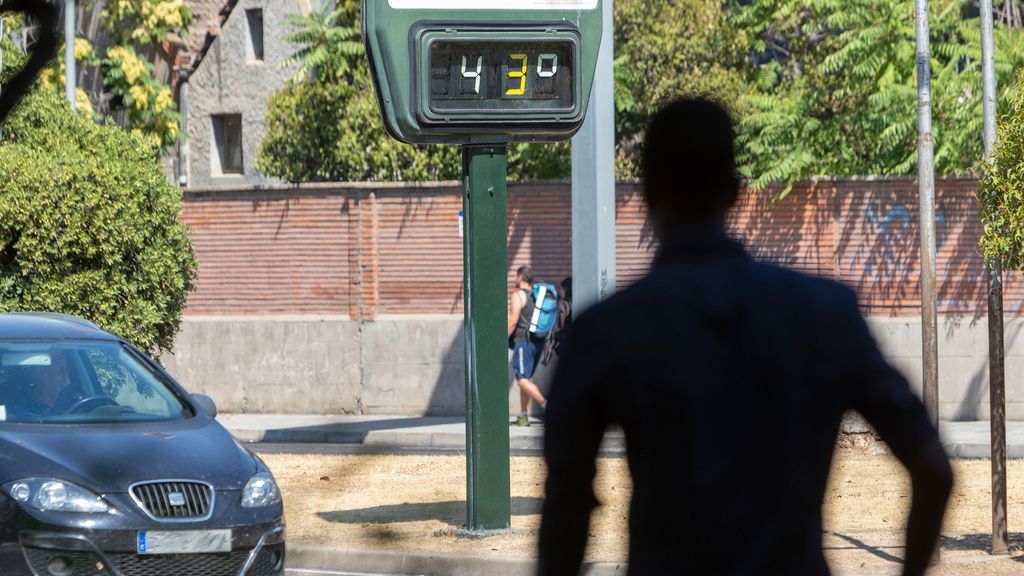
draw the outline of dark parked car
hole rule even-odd
[[[42,313],[0,314],[0,574],[51,576],[236,576],[267,576],[283,574],[285,539],[281,495],[268,468],[214,420],[216,408],[208,397],[188,394],[155,362],[123,340],[78,317]]]

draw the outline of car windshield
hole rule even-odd
[[[57,340],[53,341],[0,341],[0,422],[49,424],[156,421],[182,420],[192,413],[168,386],[163,378],[134,353],[118,342]]]

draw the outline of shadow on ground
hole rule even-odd
[[[466,508],[466,501],[448,501],[431,503],[386,505],[354,510],[342,510],[317,513],[320,518],[329,522],[352,524],[385,524],[403,522],[418,522],[438,520],[457,527],[465,524]],[[511,510],[513,516],[526,516],[540,514],[543,502],[543,498],[527,497],[512,497]]]
[[[967,535],[949,536],[941,536],[941,544],[942,548],[948,550],[971,551],[977,551],[990,552],[992,542],[992,538],[991,534],[965,534]],[[1011,553],[1016,552],[1024,552],[1024,533],[1010,533],[1008,539],[1008,543]],[[1024,555],[1017,560],[1024,562]]]
[[[903,545],[901,540],[900,545],[880,545],[869,543],[857,537],[839,532],[827,531],[826,533],[831,535],[854,548],[860,549],[886,561],[902,564]],[[940,536],[940,546],[942,550],[969,552],[991,552],[991,534],[964,534],[955,536],[945,535]],[[1012,554],[1024,552],[1024,533],[1010,533],[1008,539],[1009,549]],[[846,548],[847,546],[825,545],[826,549]],[[1024,556],[1019,556],[1016,560],[1024,562]]]
[[[266,430],[262,441],[267,443],[295,441],[296,435],[310,435],[309,442],[324,442],[322,441],[360,444],[365,442],[366,438],[370,432],[379,431],[397,430],[430,426],[463,423],[465,419],[460,417],[411,418],[387,418],[375,420],[326,424],[318,424],[314,426]]]
[[[886,551],[885,548],[894,549],[890,547],[875,546],[853,536],[833,531],[830,534],[853,547],[869,553],[883,560],[899,564],[903,564],[903,559],[896,555]],[[826,546],[826,549],[835,549],[835,546]],[[902,551],[902,546],[894,550]]]

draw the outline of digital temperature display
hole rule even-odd
[[[428,111],[441,116],[460,115],[538,113],[567,114],[575,110],[577,103],[577,43],[567,38],[502,40],[457,38],[453,39],[435,38],[429,44]]]

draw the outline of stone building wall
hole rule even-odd
[[[266,185],[273,182],[255,168],[256,155],[263,135],[267,101],[294,73],[294,68],[282,68],[281,63],[296,50],[295,45],[285,42],[283,37],[289,30],[287,22],[289,17],[318,7],[318,0],[238,0],[222,25],[217,36],[208,47],[189,77],[186,97],[188,148],[187,185],[191,187],[217,185]],[[213,127],[215,116],[236,114],[241,120],[242,158],[243,169],[240,174],[224,173],[220,168]],[[263,60],[254,57],[248,10],[262,10],[263,34]]]

